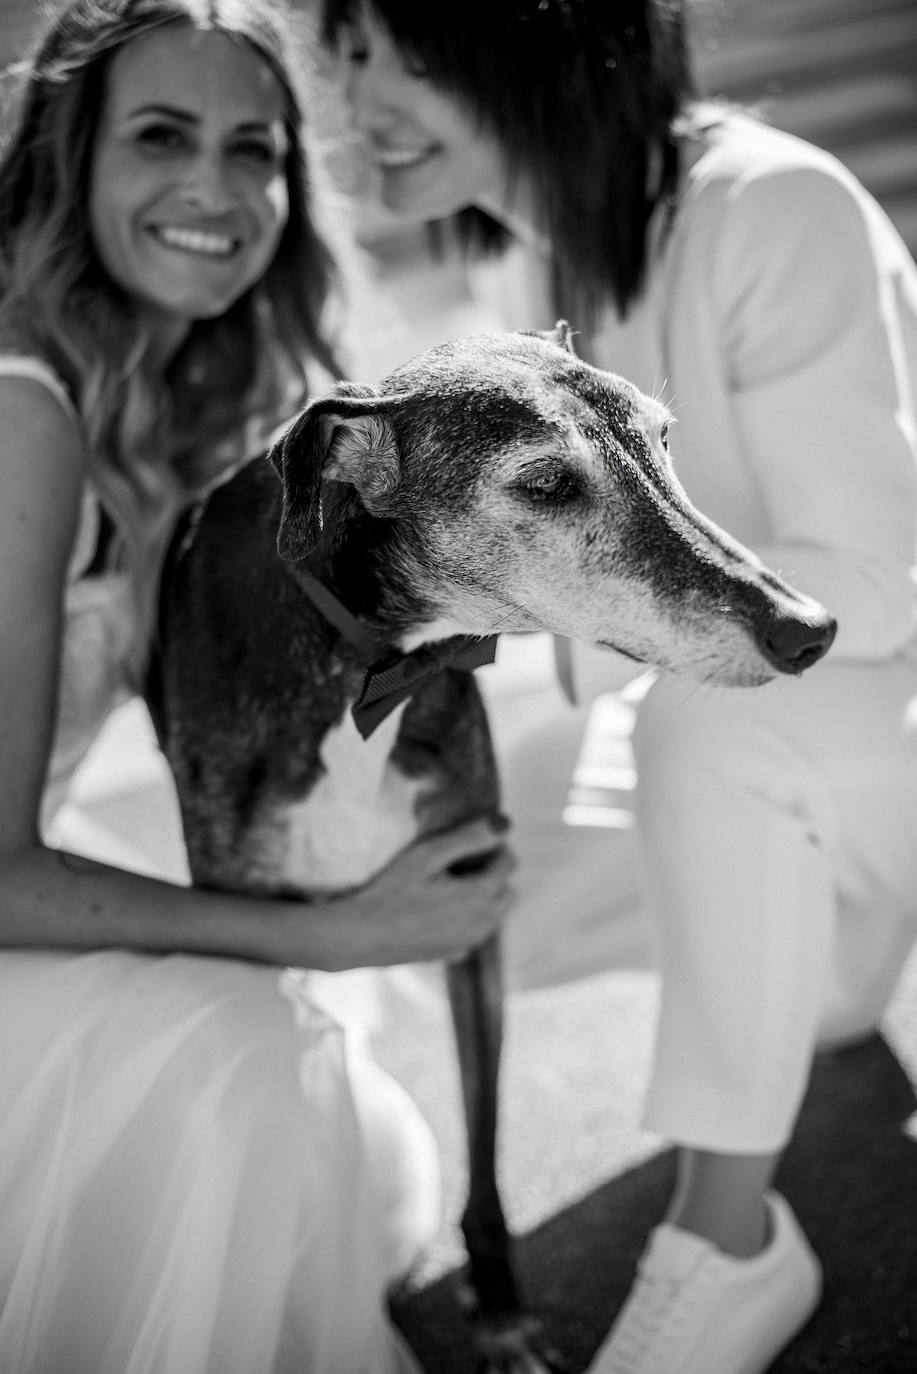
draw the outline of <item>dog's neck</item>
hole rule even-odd
[[[372,661],[389,651],[407,653],[425,644],[467,633],[468,627],[446,617],[421,589],[424,578],[407,553],[393,523],[368,516],[362,508],[352,509],[343,517],[340,512],[320,545],[299,567],[325,590],[310,598],[343,635]]]
[[[423,646],[440,642],[459,636],[467,636],[469,632],[466,626],[446,617],[439,617],[404,633],[400,646],[403,652],[409,653]]]
[[[470,670],[493,661],[496,650],[496,636],[471,636],[447,632],[431,639],[429,631],[412,647],[393,650],[393,640],[356,617],[310,568],[301,563],[293,567],[292,572],[301,589],[319,612],[368,663],[362,689],[352,708],[354,720],[361,735],[365,738],[397,707],[425,683],[448,667]]]
[[[354,614],[328,584],[328,580],[304,561],[292,566],[291,572],[301,589],[319,612],[364,659],[373,664],[394,654],[404,657],[415,655],[428,649],[433,653],[459,640],[472,641],[493,640],[495,636],[470,633],[460,624],[444,616],[397,632],[391,624],[387,629],[381,617],[377,616],[367,619]]]
[[[304,561],[291,566],[291,573],[309,600],[324,618],[365,658],[372,661],[398,647],[396,638],[380,626],[376,619],[367,619],[356,614],[345,604],[337,590],[330,584],[332,580],[326,573]]]

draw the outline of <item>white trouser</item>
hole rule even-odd
[[[917,929],[917,673],[902,661],[861,668],[824,663],[800,679],[781,680],[759,689],[728,691],[659,679],[640,705],[633,743],[638,772],[637,823],[633,831],[571,830],[558,819],[571,763],[569,731],[583,720],[574,714],[539,732],[500,755],[521,863],[520,900],[508,931],[509,967],[518,984],[551,977],[552,946],[564,976],[599,971],[602,955],[602,926],[624,925],[620,948],[639,957],[639,924],[632,915],[641,904],[652,920],[662,977],[656,1054],[645,1110],[645,1126],[685,1145],[729,1152],[768,1152],[783,1147],[792,1131],[817,1041],[865,1031],[880,1019]],[[609,937],[610,963],[621,962]]]

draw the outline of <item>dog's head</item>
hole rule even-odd
[[[568,326],[559,323],[555,331],[478,336],[447,343],[413,360],[372,388],[341,385],[335,394],[315,401],[293,422],[271,455],[284,483],[278,546],[282,558],[302,559],[323,539],[323,511],[333,526],[353,508],[385,523],[393,563],[413,584],[423,605],[435,608],[436,633],[551,630],[706,680],[739,685],[765,681],[777,671],[798,672],[822,656],[833,638],[834,623],[821,606],[793,590],[693,507],[676,478],[668,450],[669,413],[661,405],[618,376],[594,368],[575,357]]]

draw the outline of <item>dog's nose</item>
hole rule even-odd
[[[827,613],[817,617],[799,617],[778,612],[760,626],[757,638],[759,647],[772,666],[782,673],[798,674],[814,664],[826,653],[835,638],[838,623]]]

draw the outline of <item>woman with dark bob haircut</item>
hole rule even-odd
[[[13,1374],[405,1374],[417,1367],[387,1319],[386,1292],[439,1222],[435,1149],[415,1106],[323,1010],[304,972],[455,957],[490,934],[508,902],[506,862],[477,877],[446,875],[452,861],[494,845],[486,825],[417,847],[361,892],[304,904],[196,889],[139,874],[144,853],[109,836],[103,862],[86,860],[62,801],[69,780],[111,711],[139,688],[154,620],[158,567],[178,511],[250,455],[302,405],[316,379],[338,372],[326,314],[335,262],[316,224],[290,35],[273,0],[74,0],[57,9],[21,71],[0,157],[0,1267],[0,1370]]]
[[[398,0],[369,10],[378,15],[407,59],[435,85],[461,102],[473,120],[499,140],[509,182],[522,178],[536,207],[540,231],[551,242],[556,293],[580,323],[589,319],[608,297],[624,312],[642,285],[647,260],[647,227],[656,207],[668,205],[676,189],[679,157],[676,124],[693,89],[684,46],[681,6],[632,3],[496,3],[472,0],[467,4],[422,5]],[[503,216],[489,216],[464,207],[457,214],[459,232],[474,245],[505,247],[511,235]],[[350,0],[326,0],[323,11],[326,41],[332,43],[361,7]]]
[[[347,60],[346,92],[390,210],[462,235],[476,286],[508,328],[543,328],[564,316],[579,330],[578,349],[592,364],[623,374],[677,412],[670,445],[681,481],[698,506],[836,616],[840,629],[827,659],[803,677],[744,692],[700,691],[665,678],[644,679],[633,740],[638,782],[634,830],[560,833],[538,818],[560,813],[566,786],[549,723],[508,762],[508,809],[515,814],[520,896],[507,927],[509,967],[519,981],[599,968],[603,910],[609,950],[632,891],[654,926],[661,973],[659,1021],[644,1124],[679,1145],[678,1181],[663,1222],[651,1236],[631,1292],[590,1369],[597,1374],[761,1374],[819,1306],[822,1267],[773,1176],[797,1116],[816,1048],[873,1032],[917,933],[917,631],[914,565],[917,540],[917,268],[882,209],[834,158],[735,109],[693,98],[680,0],[324,0],[324,36]],[[640,669],[573,643],[558,646],[563,681],[582,700],[617,689]]]

